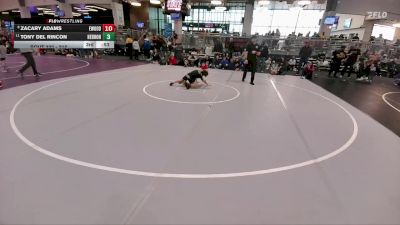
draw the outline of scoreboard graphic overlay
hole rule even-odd
[[[115,26],[112,22],[99,20],[71,19],[64,18],[62,19],[29,19],[23,18],[15,20],[14,47],[17,48],[79,48],[89,49],[98,48],[102,49],[110,48],[114,48],[115,38]]]

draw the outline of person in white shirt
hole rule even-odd
[[[293,57],[289,60],[288,65],[288,70],[294,70],[294,69],[296,65],[296,61],[295,57]]]
[[[22,80],[24,77],[23,72],[30,67],[32,67],[33,72],[36,77],[39,77],[40,73],[37,71],[36,66],[35,59],[34,61],[33,54],[33,50],[29,48],[21,48],[20,51],[22,56],[24,56],[26,60],[27,60],[25,65],[17,71],[21,77]]]
[[[137,61],[138,59],[138,58],[140,50],[140,46],[138,40],[135,38],[132,44],[134,52],[134,56]]]

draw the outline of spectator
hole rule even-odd
[[[308,79],[308,80],[312,80],[313,73],[315,70],[315,68],[312,62],[308,62],[303,71],[303,73],[302,77]]]
[[[346,55],[345,50],[346,46],[341,46],[341,48],[337,50],[335,50],[332,54],[332,60],[330,66],[330,68],[328,76],[330,77],[332,73],[333,72],[334,72],[333,76],[336,77],[336,74],[339,72],[342,61],[346,58]]]
[[[356,62],[358,61],[358,57],[360,56],[360,49],[355,46],[351,46],[347,55],[349,55],[348,56],[345,62],[343,70],[341,72],[341,78],[343,78],[343,81],[346,81],[345,77],[344,79],[343,77],[347,70],[348,74],[348,78],[350,77],[352,72],[353,72],[354,67],[353,67]]]
[[[2,41],[0,43],[0,60],[1,72],[8,72],[8,69],[6,65],[6,61],[7,49],[5,45],[5,43],[6,42]]]
[[[135,39],[132,44],[133,49],[134,53],[134,56],[137,61],[138,59],[140,50],[140,46],[138,41],[139,40]]]
[[[220,65],[222,70],[223,69],[228,69],[229,67],[230,61],[228,57],[226,57],[221,61]]]
[[[352,40],[359,40],[358,32],[357,34],[356,32],[355,36],[352,37]]]
[[[22,79],[24,78],[24,74],[23,76],[24,71],[30,67],[32,67],[32,69],[34,73],[34,75],[38,78],[40,74],[37,70],[35,61],[33,57],[33,50],[28,48],[23,48],[21,49],[20,50],[21,54],[23,55],[26,60],[26,64],[21,68],[18,70],[17,71],[21,78]]]
[[[306,41],[304,46],[301,48],[299,53],[300,61],[298,66],[296,75],[299,75],[299,71],[301,71],[302,67],[306,64],[311,56],[313,51],[310,45],[310,42]]]
[[[296,65],[296,60],[294,56],[289,60],[288,65],[288,69],[287,67],[288,71],[293,70],[294,70],[294,69]]]
[[[128,58],[132,60],[132,46],[133,40],[131,36],[129,35],[127,35],[127,37],[125,41],[125,45],[127,50],[126,54],[130,57]]]
[[[214,41],[214,52],[223,53],[223,47],[222,42],[218,39],[216,38]]]
[[[233,54],[233,53],[235,50],[235,48],[233,38],[230,38],[228,43],[227,50],[228,48],[229,57],[232,58]]]
[[[144,54],[148,60],[150,57],[151,44],[149,39],[145,37],[143,47]]]
[[[172,52],[169,58],[168,63],[170,65],[177,65],[177,59],[174,53]],[[187,62],[189,62],[186,58],[185,61],[186,59],[185,64],[185,68],[189,63]]]

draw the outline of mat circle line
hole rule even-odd
[[[234,90],[236,93],[237,94],[233,97],[232,98],[218,101],[202,102],[194,102],[180,101],[163,98],[150,94],[147,90],[150,86],[161,83],[164,83],[169,84],[170,80],[164,80],[162,81],[158,81],[150,83],[143,87],[143,91],[146,95],[150,97],[158,100],[170,102],[174,103],[187,104],[205,104],[203,105],[217,104],[232,101],[239,97],[240,95],[240,91],[235,88],[229,85],[227,85],[215,82],[208,82],[208,83],[221,85],[222,86],[225,88],[229,88]]]
[[[45,57],[47,58],[51,58],[64,59],[78,61],[86,63],[84,64],[86,65],[76,67],[74,68],[59,70],[44,72],[41,73],[42,75],[54,73],[65,72],[79,69],[87,67],[91,64],[90,63],[84,60],[74,58],[70,58],[52,57]],[[7,77],[2,80],[6,80],[20,78],[20,76],[15,76],[13,77]],[[26,77],[33,76],[35,76],[32,74],[30,75],[25,75]]]
[[[388,92],[382,95],[382,97],[383,101],[392,108],[397,111],[400,112],[400,109],[392,105],[386,98],[387,95],[394,94],[400,94],[400,92]]]
[[[327,154],[314,159],[289,165],[268,169],[242,172],[226,173],[193,174],[177,173],[171,173],[149,172],[124,169],[96,164],[82,161],[57,154],[37,145],[24,136],[18,128],[15,121],[15,113],[19,105],[27,98],[33,94],[50,87],[69,81],[85,78],[89,76],[84,76],[82,77],[77,77],[70,79],[60,81],[38,88],[28,93],[18,100],[11,110],[9,120],[12,130],[21,141],[28,146],[37,151],[52,158],[76,165],[99,170],[118,173],[125,174],[149,177],[164,178],[195,179],[233,178],[249,176],[262,175],[279,172],[286,171],[303,167],[319,163],[334,157],[348,149],[355,140],[358,134],[358,125],[356,120],[352,114],[344,107],[335,101],[316,92],[295,86],[278,82],[276,83],[280,84],[298,89],[320,97],[334,104],[344,111],[351,119],[353,126],[353,132],[350,138],[339,148]]]

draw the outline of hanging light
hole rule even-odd
[[[139,2],[131,2],[131,5],[135,7],[140,7],[141,5],[141,3]]]
[[[108,9],[100,7],[99,6],[91,5],[87,5],[86,8],[92,8],[101,10],[105,11]]]
[[[302,6],[311,4],[311,1],[307,0],[300,0],[299,2],[298,0],[298,5],[301,5]]]
[[[219,11],[225,11],[227,8],[223,6],[219,6],[214,8],[216,9],[214,10]]]
[[[260,0],[259,2],[258,0],[258,5],[269,5],[270,3],[270,1],[266,0]]]
[[[218,0],[212,0],[211,3],[211,4],[216,5],[221,5],[222,3],[222,1]]]
[[[38,10],[52,10],[48,8],[47,8],[37,7]]]
[[[160,0],[150,0],[150,3],[153,4],[157,4],[157,5],[161,4]]]

